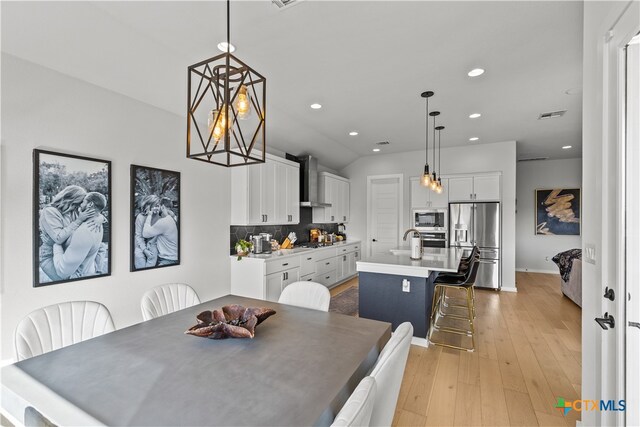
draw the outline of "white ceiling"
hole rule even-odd
[[[235,54],[267,78],[267,145],[296,154],[307,152],[315,155],[327,166],[338,170],[361,156],[371,155],[375,142],[387,140],[392,144],[383,148],[383,154],[424,148],[424,101],[419,94],[427,89],[436,92],[429,106],[442,111],[439,122],[447,127],[442,134],[443,146],[467,145],[469,137],[478,136],[481,143],[518,140],[518,157],[546,156],[553,158],[581,156],[582,1],[497,1],[442,2],[424,1],[306,1],[281,11],[267,0],[232,2],[232,41],[238,48]],[[186,109],[186,66],[218,54],[216,44],[225,38],[225,2],[2,2],[2,51],[184,116]],[[540,112],[568,109],[563,118],[537,121]],[[466,73],[476,66],[487,70],[483,76],[471,80]],[[321,102],[322,110],[310,110],[310,103]],[[482,112],[482,117],[474,120],[467,118],[472,112]],[[352,129],[360,132],[356,138],[347,135]],[[576,95],[566,95],[568,89],[578,90]],[[562,145],[573,145],[572,150],[561,150]]]

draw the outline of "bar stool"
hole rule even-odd
[[[479,260],[474,259],[465,277],[461,278],[453,276],[449,277],[438,277],[435,282],[434,293],[428,338],[429,342],[433,344],[461,350],[475,351],[475,330],[474,323],[475,313],[473,293],[473,286],[476,279],[479,266]],[[442,304],[447,289],[461,290],[465,292],[466,298],[466,306],[461,306],[466,308],[466,315],[462,316],[451,312],[444,312]],[[471,347],[463,347],[441,341],[434,340],[432,336],[435,331],[452,334],[467,336],[471,337]],[[446,317],[461,320],[468,322],[468,329],[463,329],[450,326],[445,326],[439,325],[438,320]]]
[[[458,272],[454,273],[440,273],[438,276],[441,282],[449,282],[453,280],[458,281],[465,280],[470,271],[469,267],[473,261],[478,260],[480,254],[478,246],[474,246],[470,252],[469,256],[462,258],[459,264]],[[452,300],[454,299],[446,295],[446,290],[444,288],[441,303],[442,307],[466,308],[466,302],[464,305],[449,303],[448,300]],[[472,287],[472,297],[475,302],[475,292]],[[475,320],[475,305],[473,315]]]

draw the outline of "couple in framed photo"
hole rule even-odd
[[[111,161],[58,153],[35,149],[34,154],[34,186],[33,217],[34,287],[111,275]],[[180,264],[180,173],[141,166],[131,165],[131,213],[130,272]]]

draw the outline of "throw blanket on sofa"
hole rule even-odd
[[[574,259],[581,259],[582,254],[581,249],[572,249],[556,254],[552,259],[553,262],[556,263],[559,268],[562,279],[566,282],[569,280]]]

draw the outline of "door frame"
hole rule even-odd
[[[373,181],[385,179],[397,179],[399,188],[398,197],[398,246],[400,243],[400,234],[402,236],[404,220],[404,190],[405,192],[404,174],[386,174],[382,175],[375,175],[367,176],[367,204],[366,237],[367,235],[366,246],[366,252],[370,257],[372,253],[372,247],[371,243],[372,239],[372,217],[371,213],[372,209],[372,187]]]
[[[629,221],[627,221],[625,230],[626,240],[625,250],[626,266],[625,291],[623,298],[626,306],[625,313],[626,317],[622,319],[625,332],[625,347],[624,352],[626,368],[625,374],[626,378],[632,378],[640,372],[637,364],[633,364],[632,360],[637,360],[637,355],[640,350],[638,343],[640,331],[633,328],[629,322],[640,322],[640,316],[638,311],[633,312],[631,305],[637,305],[637,301],[640,296],[640,284],[637,279],[640,272],[636,261],[640,258],[640,247],[637,243],[639,227],[635,222],[631,231],[637,234],[630,233]],[[626,172],[625,176],[626,200],[626,219],[631,215],[632,221],[637,212],[632,210],[640,205],[640,176],[637,167],[637,162],[640,158],[640,148],[638,139],[639,118],[635,115],[635,122],[625,121],[625,152]],[[624,395],[628,411],[625,411],[625,417],[626,425],[640,425],[640,388],[636,382],[626,381]],[[635,38],[634,45],[637,51],[635,61],[636,73],[640,70],[640,33]],[[634,102],[631,117],[639,111],[640,101],[632,96]],[[632,87],[636,95],[640,92],[640,77],[636,74],[635,87]],[[625,73],[629,75],[629,54],[627,49],[625,65]],[[626,99],[629,99],[629,79],[625,76]],[[625,119],[630,116],[629,111],[629,103],[626,101]],[[629,241],[635,240],[636,244],[629,245]],[[635,133],[630,135],[632,128]],[[630,344],[629,335],[633,340]],[[640,14],[640,10],[635,13]]]
[[[604,35],[603,55],[602,168],[603,193],[610,193],[602,199],[602,261],[601,280],[602,292],[608,283],[615,282],[615,288],[618,294],[614,303],[601,298],[602,313],[613,308],[616,315],[616,327],[606,331],[600,331],[599,342],[599,366],[596,364],[600,398],[605,399],[625,400],[626,391],[626,344],[627,322],[626,310],[627,300],[626,277],[626,146],[626,65],[625,47],[639,31],[638,24],[639,2],[630,2],[614,25]],[[596,415],[597,422],[602,425],[625,425],[626,413],[622,411],[603,411]],[[592,399],[592,396],[582,396],[583,399]],[[633,410],[638,408],[627,408]]]

